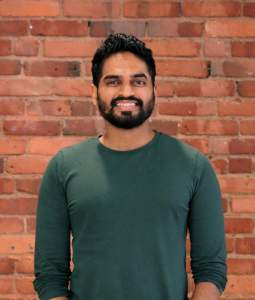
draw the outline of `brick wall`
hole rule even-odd
[[[158,73],[158,106],[153,121],[155,127],[167,133],[183,139],[210,157],[219,178],[223,194],[228,251],[229,282],[223,299],[238,299],[255,300],[255,239],[254,235],[255,191],[255,79],[255,1],[134,1],[116,0],[112,1],[64,0],[0,0],[0,236],[0,300],[20,299],[24,300],[35,299],[32,286],[35,212],[38,188],[41,176],[51,156],[60,148],[80,141],[101,131],[103,122],[90,104],[90,65],[91,57],[102,38],[112,31],[119,31],[134,34],[145,40],[153,50],[156,58]]]

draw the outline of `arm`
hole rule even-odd
[[[218,288],[213,284],[209,282],[201,282],[196,285],[195,290],[191,299],[192,300],[205,300],[203,299],[212,300],[219,300],[220,298],[220,294]]]
[[[60,168],[63,166],[62,153],[60,152],[51,160],[45,173],[41,184],[37,211],[36,230],[35,255],[35,274],[34,287],[39,296],[40,300],[48,300],[57,297],[62,297],[59,299],[67,299],[64,297],[68,297],[68,286],[70,274],[70,270],[69,266],[70,262],[70,229],[68,212],[64,188],[61,178],[62,173]]]
[[[219,295],[224,289],[226,284],[226,250],[225,245],[224,222],[221,201],[221,195],[218,182],[215,174],[207,158],[198,153],[194,170],[194,184],[193,195],[191,201],[188,222],[191,244],[191,265],[193,276],[196,286],[193,300],[200,300],[203,294],[207,293],[205,299],[219,299]],[[216,286],[219,294],[215,291]],[[217,296],[215,297],[215,292]]]
[[[68,298],[64,297],[58,297],[54,298],[49,299],[51,300],[68,300]]]

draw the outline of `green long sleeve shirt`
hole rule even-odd
[[[73,300],[187,300],[187,275],[185,269],[186,254],[185,245],[187,229],[190,233],[191,245],[191,266],[195,282],[213,282],[222,292],[226,283],[226,257],[223,216],[219,186],[214,172],[207,158],[191,147],[172,137],[156,131],[154,138],[144,146],[128,151],[119,151],[110,149],[101,144],[97,136],[74,146],[62,149],[50,162],[41,183],[37,216],[35,258],[35,279],[34,286],[41,300],[47,300],[53,297],[66,296]],[[74,268],[70,271],[70,257],[72,257]],[[72,246],[72,256],[70,252],[70,242]]]

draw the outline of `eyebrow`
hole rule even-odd
[[[104,81],[106,80],[113,79],[117,79],[121,77],[121,75],[114,75],[108,74],[110,75],[106,75],[103,79]],[[148,79],[148,78],[145,73],[138,73],[131,76],[133,78],[138,78],[142,77],[146,79]]]

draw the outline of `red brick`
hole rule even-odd
[[[75,77],[80,76],[80,62],[74,61],[29,61],[31,62],[26,62],[24,66],[25,75],[30,76],[38,76],[43,77],[41,76],[57,77],[61,76],[70,77]]]
[[[7,199],[0,199],[0,209],[1,215],[32,215],[36,213],[37,200],[38,199],[34,198],[29,197],[31,198],[27,198]]]
[[[82,137],[60,137],[56,138],[56,137],[52,138],[42,137],[35,137],[37,138],[33,138],[28,142],[27,147],[27,152],[31,154],[49,155],[53,155],[54,154],[61,149],[72,145],[78,143],[85,139]]]
[[[31,33],[32,35],[49,36],[86,36],[88,35],[88,22],[86,21],[76,21],[56,20],[52,21],[48,20],[32,20],[31,23],[32,28]]]
[[[39,47],[39,41],[33,38],[21,38],[17,40],[16,39],[14,46],[14,54],[17,56],[36,56],[38,55]]]
[[[0,115],[20,115],[24,114],[24,111],[25,105],[24,101],[16,99],[0,99]]]
[[[255,139],[244,139],[240,140],[238,139],[234,139],[232,140],[231,140],[229,145],[230,153],[235,154],[254,154],[255,152]]]
[[[241,120],[240,123],[240,133],[243,135],[254,135],[255,133],[255,120]],[[255,115],[254,113],[253,116]]]
[[[240,238],[236,239],[236,250],[238,254],[254,254],[255,252],[255,238],[251,237],[247,237],[245,238]]]
[[[157,96],[160,97],[172,97],[173,95],[174,94],[172,81],[166,80],[158,80],[157,83]]]
[[[152,122],[152,128],[153,128],[162,132],[169,135],[176,135],[178,130],[178,127],[177,122],[173,121],[166,121],[158,119],[153,119]]]
[[[0,36],[22,36],[27,35],[28,31],[28,25],[27,21],[19,21],[21,20],[9,21],[10,20],[5,21],[1,20],[3,21],[0,21]]]
[[[221,177],[220,178],[220,182],[223,194],[224,193],[228,193],[232,194],[237,193],[244,193],[248,194],[251,193],[255,193],[255,178],[250,177],[238,176],[232,177],[234,176],[223,176]]]
[[[33,279],[35,278],[31,277],[19,277],[21,278],[16,278],[15,282],[16,288],[18,293],[25,295],[34,294]]]
[[[16,75],[20,74],[21,70],[21,65],[20,61],[16,60],[0,60],[0,75]]]
[[[14,290],[13,279],[11,278],[6,278],[2,277],[4,278],[0,278],[0,294],[2,295],[6,294],[10,294],[14,292]]]
[[[186,138],[182,140],[187,143],[193,147],[197,149],[203,153],[206,154],[208,154],[209,150],[209,144],[208,139],[204,138]]]
[[[23,154],[25,151],[26,145],[26,141],[23,139],[8,137],[1,137],[0,140],[0,153],[1,155],[6,154],[8,155],[13,154]]]
[[[44,171],[48,163],[49,159],[49,158],[45,157],[41,157],[35,156],[36,157],[30,156],[26,156],[28,157],[9,157],[7,161],[7,165],[6,169],[8,173],[13,174],[42,174]]]
[[[225,135],[234,135],[238,133],[237,121],[227,120],[184,120],[182,123],[181,132],[184,134],[194,134]]]
[[[232,206],[232,211],[235,213],[250,213],[254,214],[255,212],[255,202],[254,197],[245,197],[247,196],[240,197],[241,196],[237,197],[233,197],[231,200]]]
[[[247,275],[255,273],[255,259],[243,258],[229,258],[227,262],[228,268],[228,273],[231,274],[241,274],[239,275],[245,274]]]
[[[255,95],[255,81],[240,81],[242,82],[238,82],[238,92],[240,96],[247,97],[254,97]]]
[[[241,57],[254,57],[255,55],[255,42],[232,42],[231,48],[232,54],[232,56]]]
[[[95,114],[95,110],[94,107],[90,101],[75,101],[71,103],[71,114],[74,116],[89,116]]]
[[[39,178],[29,178],[25,179],[17,179],[16,181],[16,185],[17,191],[25,193],[34,194],[38,194],[39,190],[39,186],[41,181]]]
[[[219,62],[216,62],[212,63],[212,76],[220,76],[224,75],[228,77],[253,77],[255,73],[255,62],[254,62],[250,60],[240,60],[238,61],[224,61],[223,63]]]
[[[162,102],[158,104],[158,110],[160,114],[173,115],[184,115],[182,116],[189,115],[214,115],[216,111],[216,107],[215,102],[209,101],[211,102],[204,102],[206,101],[201,102],[195,101],[197,102],[191,101],[170,101],[168,102]]]
[[[182,76],[187,77],[206,78],[208,75],[208,62],[204,61],[196,60],[170,60],[162,59],[156,61],[158,75],[163,76]]]
[[[183,12],[184,16],[195,17],[233,17],[240,16],[241,14],[241,4],[240,2],[232,1],[203,1],[185,0],[183,4]]]
[[[230,43],[227,41],[215,39],[206,39],[204,43],[204,52],[205,56],[210,57],[225,57],[230,56]]]
[[[230,253],[234,251],[235,246],[234,239],[232,238],[227,238],[226,240],[227,252]]]
[[[228,165],[227,161],[224,159],[212,159],[211,163],[217,174],[225,174],[227,173]]]
[[[44,52],[45,56],[50,57],[82,57],[93,56],[95,51],[99,47],[100,43],[100,41],[99,40],[87,39],[77,39],[73,40],[46,40],[44,44]]]
[[[19,255],[15,262],[16,272],[22,274],[32,274],[34,271],[34,261],[33,256],[29,255],[21,255],[20,257]]]
[[[189,96],[202,97],[210,97],[229,96],[233,96],[235,92],[235,86],[233,81],[227,80],[221,79],[223,80],[215,79],[217,80],[211,79],[207,79],[209,80],[197,81],[180,81],[175,83],[174,86],[174,91],[177,96],[185,97]]]
[[[161,20],[149,20],[148,23],[148,36],[153,37],[158,37],[156,36],[165,37],[174,37],[178,36],[178,24],[175,20],[171,20],[167,19],[165,20],[159,19]]]
[[[15,186],[14,183],[13,179],[5,178],[0,178],[0,193],[3,194],[12,194],[14,191]]]
[[[252,160],[249,158],[233,158],[229,159],[229,169],[230,173],[251,173],[252,171]]]
[[[253,17],[255,16],[255,3],[244,3],[243,12],[244,16]]]
[[[138,18],[157,17],[178,17],[180,13],[180,4],[176,2],[161,2],[157,1],[153,0],[155,1],[126,1],[124,4],[124,12],[123,10],[124,17]]]
[[[24,232],[24,221],[19,218],[9,217],[11,218],[1,217],[0,218],[0,232],[1,234],[6,233],[20,233]]]
[[[231,218],[227,217],[226,219],[225,217],[225,232],[228,233],[236,234],[239,233],[252,233],[254,227],[253,220],[249,218]]]
[[[235,20],[210,20],[206,22],[205,28],[205,32],[207,36],[214,37],[247,37],[247,38],[251,37],[255,37],[255,20],[241,19],[237,19]]]
[[[0,158],[0,173],[3,173],[4,171],[4,162],[3,158]]]
[[[36,221],[35,217],[30,217],[26,219],[27,223],[27,232],[29,233],[33,233],[34,235],[36,226]]]
[[[54,0],[45,0],[41,1],[35,0],[2,0],[0,3],[0,15],[3,16],[25,17],[34,16],[58,16],[60,12],[60,6],[58,1]]]
[[[254,116],[255,114],[255,105],[254,101],[251,101],[248,100],[240,102],[238,101],[223,101],[219,102],[219,115],[222,116]]]
[[[242,294],[244,295],[255,294],[255,276],[253,275],[248,275],[250,276],[244,275],[231,275],[229,276],[228,277],[228,284],[226,288],[225,294],[228,295],[238,295]],[[246,300],[246,299],[249,300],[248,297],[243,298]]]
[[[229,143],[226,137],[211,137],[210,140],[210,147],[211,153],[218,154],[228,154],[229,152]]]
[[[32,235],[8,235],[10,234],[1,236],[0,254],[19,254],[32,253],[34,249],[34,236]],[[0,288],[0,292],[1,294],[1,290]]]
[[[116,18],[120,16],[121,6],[121,4],[117,1],[107,1],[94,2],[79,0],[64,0],[64,15],[67,16],[79,16],[89,18]]]
[[[154,57],[155,56],[173,56],[188,57],[197,56],[199,55],[200,45],[199,43],[186,39],[147,39],[149,40],[145,40],[146,44],[146,46],[152,49]]]
[[[28,102],[26,107],[28,115],[33,116],[47,115],[54,116],[67,116],[71,115],[71,112],[70,101],[66,100],[45,100],[39,101],[35,100],[37,101],[32,101]]]
[[[7,56],[11,54],[11,41],[9,40],[0,40],[0,56]]]
[[[63,134],[66,135],[80,135],[91,136],[96,135],[96,130],[94,121],[91,119],[86,119],[88,120],[83,119],[81,120],[67,120],[65,126],[63,130]]]
[[[14,261],[15,263],[14,259],[7,257],[2,257],[4,258],[0,258],[0,274],[13,274],[14,272]]]
[[[182,37],[198,37],[202,36],[204,28],[204,24],[203,23],[193,22],[181,22],[183,23],[179,23],[178,28],[178,35]]]
[[[29,121],[21,120],[17,121],[13,120],[5,120],[3,126],[5,134],[12,135],[47,135],[45,136],[59,135],[61,130],[60,123],[57,121]]]

